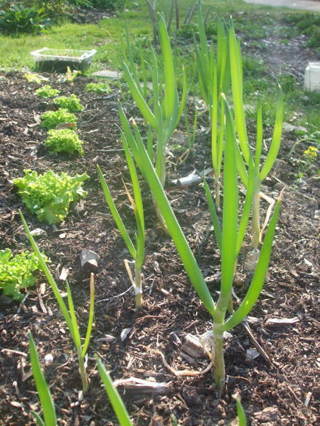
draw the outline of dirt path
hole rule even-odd
[[[313,1],[307,0],[298,0],[293,2],[290,0],[245,0],[246,3],[248,3],[260,5],[267,5],[275,7],[286,7],[294,9],[299,9],[316,12],[320,12],[320,2]]]

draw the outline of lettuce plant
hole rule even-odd
[[[23,202],[28,209],[37,216],[38,220],[50,224],[54,224],[63,221],[68,214],[71,203],[77,201],[81,198],[84,198],[87,194],[82,187],[83,182],[89,178],[87,174],[77,175],[73,177],[65,173],[57,174],[50,170],[40,176],[36,171],[28,170],[24,170],[24,177],[14,179],[13,183],[17,188]]]
[[[61,96],[54,99],[54,104],[59,106],[61,108],[65,109],[70,112],[79,112],[83,111],[84,107],[81,103],[79,98],[75,95],[73,94],[69,96]]]
[[[20,291],[34,285],[36,281],[33,273],[40,269],[39,261],[36,255],[27,251],[22,252],[14,256],[9,248],[4,250],[0,250],[0,288],[6,296],[10,297],[14,300],[20,300],[24,297]]]
[[[75,131],[70,129],[52,129],[48,131],[48,136],[44,143],[47,148],[51,151],[58,153],[62,152],[72,154],[77,153],[83,156],[83,141],[79,137]]]
[[[58,95],[59,94],[59,90],[53,88],[49,85],[45,85],[45,86],[38,88],[35,92],[36,95],[43,98],[52,98]]]
[[[88,83],[85,88],[87,92],[92,92],[100,94],[101,93],[109,93],[111,90],[109,84],[103,83],[98,83],[90,82],[92,83]]]
[[[67,110],[62,108],[55,111],[48,111],[43,113],[40,118],[41,120],[41,127],[45,128],[46,129],[52,129],[56,128],[59,124],[74,123],[76,126],[77,119],[75,115]]]

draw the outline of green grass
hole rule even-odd
[[[31,51],[46,47],[58,49],[96,49],[97,51],[91,70],[99,69],[106,65],[116,69],[120,65],[119,50],[126,26],[132,39],[144,31],[150,33],[150,28],[144,14],[139,10],[135,12],[122,13],[119,18],[104,19],[97,24],[80,24],[68,23],[50,28],[40,35],[22,35],[18,37],[0,35],[0,67],[6,69],[20,69],[24,67],[34,68],[34,61],[30,54]]]

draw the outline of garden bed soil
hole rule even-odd
[[[303,144],[298,145],[293,158],[288,154],[296,139],[289,133],[285,133],[278,163],[263,189],[266,194],[276,198],[284,187],[283,205],[266,286],[248,322],[252,334],[242,325],[233,330],[226,344],[227,385],[223,397],[219,401],[210,371],[204,375],[176,377],[166,366],[159,352],[175,370],[202,370],[210,363],[205,357],[189,362],[182,356],[181,348],[187,334],[199,335],[211,329],[211,320],[192,289],[171,241],[157,224],[150,195],[144,187],[147,228],[147,251],[144,269],[144,308],[136,313],[129,280],[123,263],[128,254],[103,200],[95,169],[96,164],[100,165],[106,176],[120,211],[129,227],[134,222],[122,181],[128,182],[128,173],[125,167],[119,141],[118,100],[119,93],[116,87],[107,95],[88,94],[84,89],[88,79],[80,76],[72,84],[59,82],[57,74],[48,76],[53,87],[61,89],[63,94],[76,93],[86,108],[79,116],[79,132],[86,145],[84,157],[51,156],[43,147],[46,132],[39,127],[39,115],[53,104],[37,98],[34,93],[36,85],[27,82],[21,73],[0,74],[0,249],[10,248],[18,251],[29,247],[18,213],[22,209],[32,230],[39,228],[43,231],[37,239],[40,248],[51,260],[50,267],[62,288],[61,271],[67,272],[83,333],[88,316],[88,272],[80,269],[80,254],[83,249],[93,249],[100,257],[96,276],[95,325],[89,349],[88,369],[91,383],[87,394],[83,396],[72,343],[49,286],[42,276],[36,289],[31,288],[22,304],[13,304],[1,297],[0,326],[0,413],[2,425],[33,425],[31,410],[39,411],[39,404],[27,357],[29,330],[33,333],[56,406],[61,425],[113,425],[117,423],[109,406],[95,367],[94,353],[99,355],[114,379],[135,377],[165,383],[168,387],[162,396],[120,390],[135,425],[170,425],[174,414],[181,425],[208,425],[227,424],[235,418],[233,394],[239,393],[252,425],[315,425],[320,423],[319,294],[319,177],[311,174],[297,181],[297,161],[307,146]],[[91,178],[86,184],[87,198],[74,207],[64,223],[56,226],[43,225],[25,210],[12,185],[12,179],[22,175],[23,169],[67,171],[71,174],[87,172]],[[216,298],[219,285],[219,265],[217,248],[209,231],[210,223],[202,188],[193,186],[186,188],[174,188],[169,191],[169,197],[199,262],[211,290]],[[203,134],[197,141],[187,160],[179,165],[177,152],[170,159],[169,178],[184,177],[196,167],[200,170],[209,166],[209,137]],[[240,266],[236,292],[240,298],[247,289],[249,274]],[[131,104],[123,104],[129,116],[136,116]],[[290,319],[283,323],[277,319]]]

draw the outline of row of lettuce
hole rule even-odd
[[[42,174],[32,170],[24,170],[24,176],[13,180],[13,184],[27,209],[36,216],[41,223],[56,224],[64,220],[68,214],[71,204],[86,196],[87,192],[82,187],[83,183],[90,177],[86,174],[71,176],[66,173],[56,173],[50,170]],[[53,98],[52,105],[59,109],[44,112],[41,116],[40,126],[49,131],[44,143],[49,153],[73,155],[84,155],[83,142],[79,137],[76,130],[77,122],[76,112],[81,112],[84,108],[77,96],[73,94],[69,96],[58,96],[60,92],[46,84],[35,91],[36,95],[47,100]],[[26,250],[14,256],[10,248],[0,250],[0,288],[4,295],[18,301],[23,299],[25,289],[35,284],[34,273],[40,268],[35,255]],[[88,83],[86,91],[99,93],[110,90],[107,84],[101,83]]]

